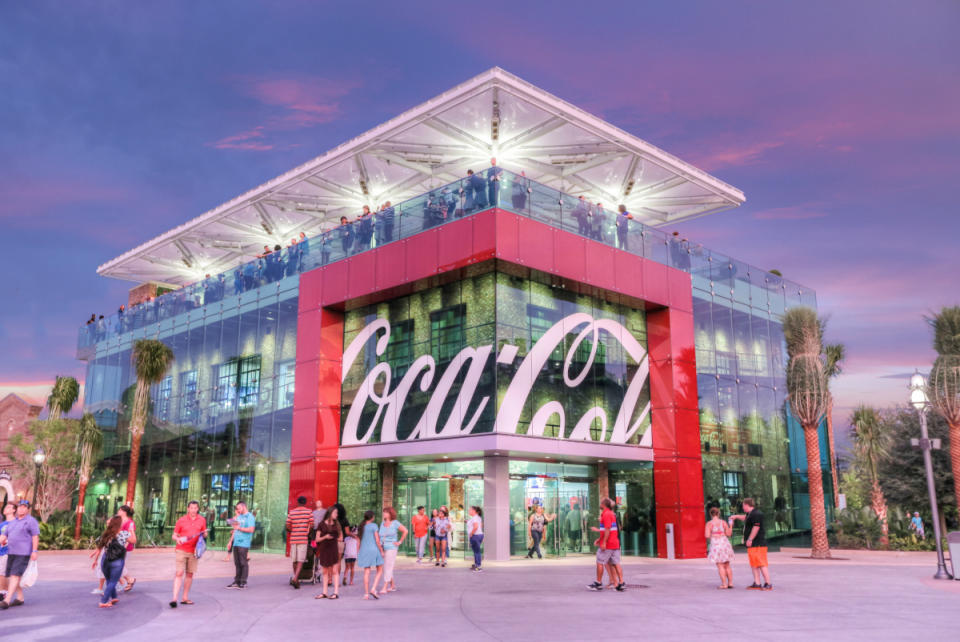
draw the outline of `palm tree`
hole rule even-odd
[[[147,419],[150,387],[162,381],[174,359],[173,351],[159,340],[140,339],[135,342],[132,354],[137,380],[130,426],[131,440],[130,462],[127,485],[126,504],[133,506],[135,496],[136,482],[141,442]]]
[[[933,347],[938,354],[930,374],[928,392],[932,406],[949,424],[950,453],[954,484],[955,500],[960,511],[960,306],[943,307],[939,314],[927,319],[934,331]]]
[[[826,412],[829,455],[833,485],[833,492],[834,506],[839,504],[839,483],[832,416],[833,400],[831,395]],[[828,380],[839,376],[842,372],[842,363],[845,358],[845,345],[837,343],[824,346],[825,366],[825,372]]]
[[[81,535],[86,490],[91,476],[92,471],[99,456],[102,447],[103,435],[92,413],[84,413],[79,423],[77,446],[80,456],[79,471],[78,500],[74,536],[75,539],[79,539]]]
[[[79,386],[77,380],[73,377],[65,377],[57,376],[53,387],[47,401],[49,410],[47,419],[56,420],[63,414],[67,414],[79,398]]]
[[[881,461],[889,456],[892,441],[889,432],[885,430],[879,414],[874,408],[861,405],[854,412],[851,419],[856,440],[855,447],[859,465],[865,468],[871,482],[871,507],[881,524],[882,535],[880,541],[883,546],[888,545],[888,533],[887,506],[883,491],[879,483],[878,466]]]
[[[824,499],[818,431],[818,425],[825,415],[830,397],[822,339],[823,324],[811,307],[799,306],[786,311],[783,320],[783,329],[788,353],[787,374],[787,392],[791,410],[803,428],[806,448],[812,541],[811,556],[816,559],[830,559]]]

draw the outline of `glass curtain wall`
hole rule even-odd
[[[210,527],[209,545],[225,548],[230,532],[227,522],[237,501],[243,500],[258,519],[252,547],[261,550],[283,550],[282,534],[287,505],[298,300],[297,275],[241,294],[227,297],[99,343],[88,365],[85,405],[94,414],[105,435],[104,458],[95,472],[85,511],[96,520],[105,520],[124,499],[130,455],[130,418],[137,375],[131,367],[132,343],[141,338],[159,339],[173,349],[175,359],[166,377],[151,389],[150,414],[141,444],[136,509],[141,542],[169,545],[171,528],[191,500],[198,500]]]
[[[797,438],[802,451],[802,434],[787,429],[785,364],[786,353],[781,320],[785,310],[793,306],[816,304],[813,292],[791,285],[787,288],[780,277],[699,247],[686,249],[693,283],[695,336],[705,497],[705,511],[716,505],[724,516],[742,511],[740,503],[744,497],[755,497],[759,506],[769,517],[766,526],[769,536],[791,533],[806,527],[795,519],[804,509],[796,468],[803,466],[796,457]],[[823,467],[826,473],[830,469],[825,457]],[[739,541],[740,535],[735,528],[734,539]]]

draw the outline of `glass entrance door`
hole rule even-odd
[[[539,553],[548,557],[561,557],[564,553],[558,519],[558,511],[560,502],[558,476],[553,473],[540,474],[512,473],[510,477],[511,545],[511,555],[536,555]],[[543,512],[545,527],[539,543],[539,552],[534,546],[534,538],[531,521],[535,522],[534,516]]]

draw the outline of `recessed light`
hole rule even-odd
[[[450,457],[446,456],[443,456],[443,459],[447,459]]]

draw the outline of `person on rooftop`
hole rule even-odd
[[[487,170],[487,181],[488,185],[487,192],[487,202],[490,207],[497,207],[499,204],[499,197],[501,177],[503,170],[497,166],[497,158],[490,158],[491,167]]]
[[[341,241],[341,245],[344,257],[349,255],[351,246],[353,241],[354,230],[347,217],[342,215],[340,218],[340,224],[336,230],[338,237]]]
[[[617,233],[617,245],[620,250],[628,250],[628,243],[629,221],[633,219],[633,215],[628,212],[625,205],[621,204],[618,207],[618,213],[616,221]]]

